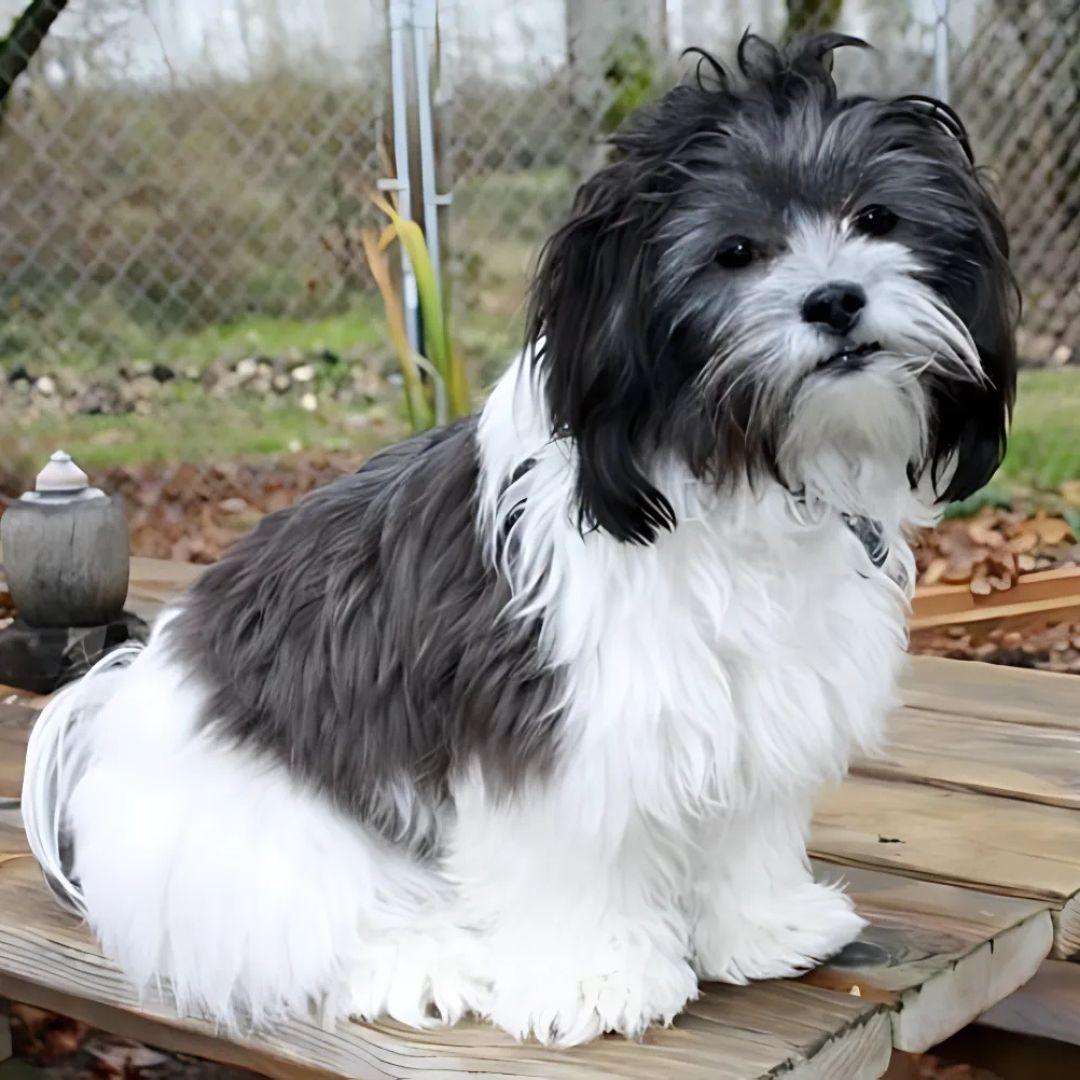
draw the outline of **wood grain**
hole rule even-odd
[[[889,1019],[882,1004],[799,983],[766,983],[745,987],[708,987],[669,1030],[651,1031],[640,1045],[613,1037],[565,1052],[519,1045],[487,1025],[472,1022],[449,1030],[417,1032],[392,1024],[340,1023],[328,1032],[313,1021],[290,1020],[269,1032],[220,1040],[211,1024],[179,1017],[160,998],[140,1001],[115,967],[101,956],[84,928],[60,911],[47,894],[31,857],[18,855],[0,863],[0,991],[124,1031],[161,1046],[197,1053],[283,1077],[331,1074],[358,1078],[486,1076],[491,1077],[564,1076],[592,1080],[603,1077],[744,1080],[781,1074],[806,1080],[832,1080],[839,1076],[869,1080],[885,1069],[891,1044]]]
[[[817,862],[814,869],[819,880],[843,880],[861,915],[870,923],[857,940],[826,966],[806,976],[805,981],[834,990],[859,993],[863,998],[891,1004],[894,1046],[902,1050],[923,1051],[952,1034],[1031,977],[1050,949],[1053,931],[1046,902],[1002,896],[855,867],[843,869]]]
[[[134,556],[131,560],[128,599],[126,607],[147,621],[152,622],[164,607],[178,597],[206,568],[200,565]]]
[[[911,657],[900,681],[900,695],[905,705],[934,711],[1010,721],[1018,723],[1080,730],[1080,680],[1074,675],[1007,667],[976,662],[917,656]]]
[[[16,799],[20,797],[25,753],[30,730],[37,713],[36,709],[21,704],[13,694],[4,695],[0,689],[0,799]]]
[[[889,716],[886,747],[880,755],[857,757],[852,764],[852,772],[865,777],[915,782],[996,795],[1080,810],[1080,729],[1046,727],[904,707]]]
[[[1025,1035],[1037,1036],[1080,1045],[1080,964],[1048,960],[1042,964],[1034,977],[1019,990],[992,1008],[980,1018],[980,1023]]]
[[[1080,817],[1068,809],[910,783],[880,781],[854,775],[838,789],[828,792],[817,804],[810,847],[814,855],[830,862],[877,867],[908,875],[1042,900],[1060,908],[1080,890]]]
[[[923,586],[916,589],[912,603],[912,615],[908,625],[914,630],[958,624],[980,623],[1041,614],[1045,618],[1072,618],[1080,609],[1080,567],[1067,566],[1020,575],[1013,587],[984,596],[973,594],[968,584]]]

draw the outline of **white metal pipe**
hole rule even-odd
[[[395,165],[398,176],[391,183],[382,185],[396,191],[398,195],[397,208],[402,217],[411,220],[411,194],[408,135],[408,112],[405,61],[405,33],[411,20],[412,8],[411,0],[390,0],[389,16],[390,22],[392,118]],[[414,271],[404,245],[399,245],[402,270],[402,285],[406,327],[409,342],[414,351],[419,351],[420,345],[417,286]]]
[[[440,296],[442,287],[440,236],[439,230],[437,182],[430,77],[431,52],[436,26],[436,0],[413,0],[412,8],[415,76],[417,88],[418,132],[420,159],[420,177],[424,214],[425,237]]]
[[[949,31],[948,23],[949,11],[949,0],[935,0],[936,17],[934,39],[934,57],[933,88],[934,96],[947,104],[950,96]]]

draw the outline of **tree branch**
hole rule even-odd
[[[25,70],[45,39],[54,21],[67,5],[68,0],[32,0],[15,21],[8,35],[0,43],[0,106],[2,106],[15,82]]]

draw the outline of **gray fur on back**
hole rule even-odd
[[[475,762],[495,791],[509,791],[529,774],[550,764],[558,721],[559,674],[543,667],[537,644],[540,620],[503,617],[509,587],[483,557],[475,516],[478,456],[475,417],[444,430],[418,436],[375,455],[358,473],[313,493],[293,507],[270,516],[197,581],[169,630],[179,655],[212,689],[205,721],[220,737],[267,754],[387,837],[425,850],[437,842],[436,809],[447,799],[452,773]]]

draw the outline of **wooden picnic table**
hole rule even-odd
[[[855,761],[849,780],[820,800],[810,843],[820,878],[843,878],[870,927],[840,958],[802,979],[733,987],[710,985],[669,1030],[651,1030],[640,1044],[612,1036],[566,1052],[522,1045],[479,1022],[420,1032],[392,1023],[341,1022],[328,1031],[315,1020],[294,1019],[266,1033],[227,1036],[203,1021],[178,1016],[165,999],[138,998],[114,965],[103,957],[84,926],[55,906],[26,847],[17,808],[25,739],[41,699],[0,688],[0,993],[154,1045],[247,1067],[275,1077],[531,1077],[735,1080],[782,1076],[800,1080],[869,1080],[883,1073],[893,1050],[922,1051],[961,1028],[1026,984],[1047,958],[1080,959],[1080,680],[1067,676],[916,656],[902,682],[903,705],[890,718],[890,745],[882,758]],[[198,574],[199,567],[134,558],[129,607],[149,618]],[[1068,1025],[1058,984],[1075,996],[1080,965],[1057,963],[1039,992],[1059,995],[1055,1023]]]

